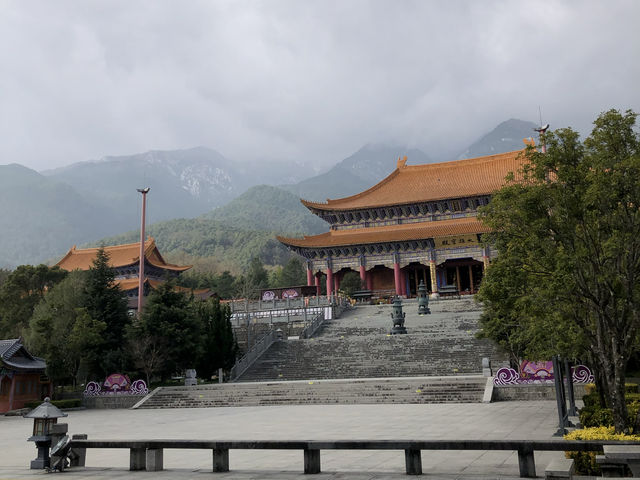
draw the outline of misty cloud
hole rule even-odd
[[[17,0],[0,3],[0,164],[17,162],[39,170],[109,155],[206,145],[233,159],[272,158],[335,163],[368,142],[395,141],[421,148],[435,158],[458,154],[467,145],[502,121],[514,117],[537,122],[539,106],[545,122],[588,132],[596,114],[611,107],[640,109],[639,76],[640,36],[637,29],[640,3],[632,1],[535,2],[313,1],[174,1],[24,2]]]

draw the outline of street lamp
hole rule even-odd
[[[145,230],[146,202],[146,196],[150,189],[149,187],[136,190],[142,194],[142,205],[141,224],[140,245],[139,268],[138,304],[137,309],[139,318],[142,312],[144,288],[144,270]]]

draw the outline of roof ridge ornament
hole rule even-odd
[[[407,158],[406,154],[404,157],[398,157],[397,165],[397,169],[401,169],[401,168],[405,167],[407,159]]]

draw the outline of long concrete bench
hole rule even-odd
[[[520,477],[536,477],[534,451],[602,451],[604,445],[633,445],[633,442],[579,441],[556,440],[544,441],[518,440],[347,440],[325,441],[280,440],[268,441],[223,441],[163,439],[151,440],[81,440],[73,439],[70,446],[75,449],[98,448],[125,448],[130,450],[130,470],[140,470],[157,471],[163,469],[163,449],[205,449],[212,450],[214,472],[229,472],[229,449],[303,450],[304,460],[304,474],[321,473],[320,450],[404,450],[406,471],[408,475],[422,475],[421,450],[495,450],[518,451]]]

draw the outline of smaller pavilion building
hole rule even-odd
[[[28,401],[39,401],[52,394],[52,385],[45,373],[46,365],[44,359],[31,355],[23,345],[22,339],[16,339],[0,340],[0,414],[11,410],[23,408]]]
[[[137,310],[139,276],[140,242],[113,246],[105,246],[104,250],[109,256],[109,264],[114,270],[116,282],[127,297],[130,310]],[[144,255],[144,271],[145,275],[144,288],[144,296],[148,295],[151,289],[155,288],[169,278],[176,277],[192,267],[175,265],[166,262],[160,253],[153,237],[149,237],[145,242]],[[56,265],[67,271],[80,270],[89,270],[92,266],[99,248],[78,249],[74,245]]]

